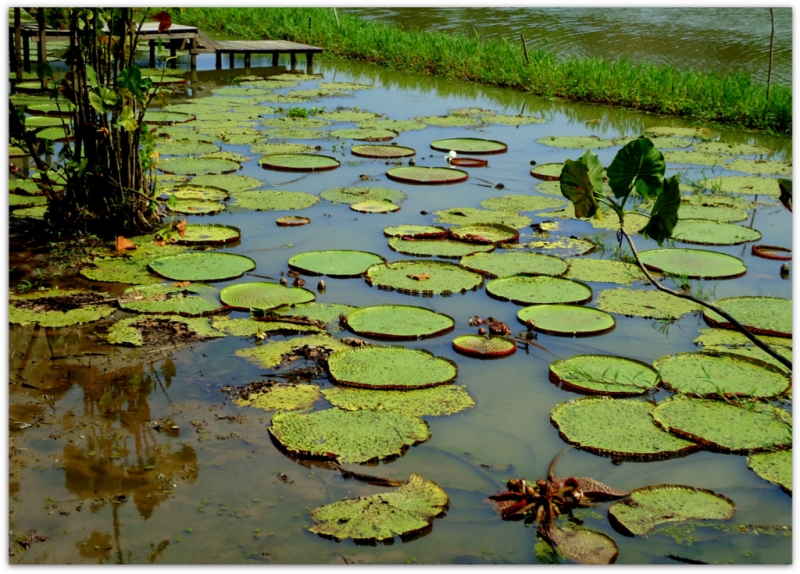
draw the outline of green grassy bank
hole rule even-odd
[[[765,84],[755,84],[749,76],[738,74],[721,76],[646,64],[634,64],[626,60],[611,62],[599,59],[571,59],[560,63],[553,54],[543,50],[529,50],[527,63],[520,43],[511,44],[505,39],[480,40],[476,38],[427,32],[406,31],[339,13],[339,27],[332,8],[187,8],[180,11],[171,8],[174,23],[198,26],[208,33],[244,39],[282,39],[316,45],[324,48],[327,56],[372,63],[403,71],[421,73],[527,91],[538,95],[602,104],[791,135],[792,89],[779,85],[773,86],[767,103]]]

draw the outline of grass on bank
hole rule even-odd
[[[396,70],[434,75],[526,91],[539,95],[627,108],[790,135],[792,118],[792,90],[786,86],[773,85],[768,103],[765,84],[755,84],[750,76],[742,74],[719,75],[650,64],[635,64],[627,60],[610,62],[597,58],[585,59],[573,58],[559,62],[553,53],[543,50],[527,50],[531,63],[527,63],[520,43],[512,44],[506,39],[485,39],[431,32],[407,31],[340,13],[338,27],[332,8],[186,8],[171,11],[175,23],[197,26],[207,32],[244,39],[280,39],[311,44],[324,48],[326,55],[385,66]]]

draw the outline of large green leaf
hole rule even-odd
[[[586,165],[588,169],[590,181],[591,181],[593,190],[599,193],[602,193],[604,176],[604,169],[602,164],[596,154],[587,149],[583,156],[579,160]]]
[[[594,189],[590,173],[589,167],[581,161],[566,160],[565,164],[561,172],[561,192],[566,197],[574,204],[575,216],[583,218],[592,217],[598,212],[599,206],[597,200],[594,195]]]
[[[673,231],[678,221],[678,210],[681,204],[681,198],[678,175],[663,181],[663,190],[657,197],[651,212],[650,220],[642,230],[642,236],[653,239],[661,246],[663,241],[671,237]]]
[[[615,196],[624,201],[632,190],[635,182],[636,191],[645,198],[655,197],[660,191],[666,166],[663,155],[648,138],[639,138],[627,144],[619,151],[610,165],[607,172],[608,182]]]

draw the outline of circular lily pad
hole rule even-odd
[[[618,144],[613,140],[603,139],[596,136],[550,136],[537,139],[536,142],[547,146],[552,147],[571,149],[600,149],[610,147]]]
[[[531,169],[530,174],[535,178],[546,181],[559,181],[564,165],[563,163],[549,163],[547,164],[541,164]]]
[[[310,275],[326,275],[330,277],[343,278],[355,277],[363,275],[371,265],[385,262],[384,258],[379,255],[370,252],[347,250],[329,250],[325,251],[316,251],[301,253],[290,258],[288,264],[290,268]]]
[[[546,119],[530,116],[513,116],[501,114],[491,114],[481,118],[485,123],[492,124],[496,124],[512,126],[516,126],[533,124],[546,123]]]
[[[486,282],[486,290],[489,295],[501,300],[507,300],[520,305],[553,304],[582,304],[591,300],[593,295],[591,287],[583,283],[571,280],[543,275],[533,276],[526,276],[519,275],[495,279]]]
[[[645,276],[638,267],[632,264],[611,260],[580,258],[568,259],[569,269],[565,277],[571,279],[589,282],[596,282],[615,283],[629,285],[635,280],[646,280]]]
[[[206,252],[174,254],[150,262],[148,266],[153,272],[161,276],[174,281],[219,281],[236,278],[255,268],[255,262],[250,258],[240,255],[224,253]]]
[[[219,146],[209,143],[193,141],[167,141],[157,145],[156,150],[162,155],[197,155],[216,152],[222,150]]]
[[[389,179],[405,183],[425,185],[437,185],[450,184],[462,182],[467,180],[469,176],[466,171],[449,168],[427,167],[411,166],[391,168],[386,174]]]
[[[783,298],[752,296],[744,296],[742,297],[733,297],[719,300],[714,303],[717,307],[730,314],[755,334],[792,338],[792,301]],[[733,325],[721,316],[709,310],[704,309],[703,316],[706,323],[713,327],[733,329]]]
[[[409,224],[404,224],[399,226],[387,227],[383,230],[385,236],[390,237],[400,237],[406,239],[437,239],[446,237],[448,234],[448,230],[444,228],[436,226],[429,226]]]
[[[386,391],[347,387],[336,387],[323,390],[324,397],[334,406],[346,410],[371,410],[396,411],[415,416],[438,416],[454,414],[475,405],[474,401],[467,392],[464,386],[452,384],[413,390],[407,390],[400,392],[393,390]]]
[[[769,259],[785,261],[792,260],[792,250],[788,248],[776,246],[760,245],[753,245],[751,249],[751,253],[756,256]]]
[[[790,493],[792,492],[792,450],[784,450],[775,452],[755,453],[748,456],[747,461],[747,466],[763,479],[778,485]]]
[[[351,153],[356,156],[361,157],[385,159],[391,159],[407,157],[415,155],[415,150],[411,148],[401,146],[381,145],[359,145],[351,147]]]
[[[226,209],[225,204],[216,202],[191,200],[178,200],[172,205],[167,205],[167,208],[173,213],[193,215],[202,215],[218,213]]]
[[[240,283],[226,287],[220,293],[220,299],[225,305],[235,309],[247,311],[254,308],[262,310],[267,309],[272,309],[289,305],[314,301],[316,297],[312,291],[297,287],[287,287],[276,283],[266,282],[250,282],[246,283]]]
[[[456,364],[451,360],[436,356],[425,350],[400,347],[380,347],[366,346],[334,353],[328,357],[328,370],[331,378],[335,383],[350,386],[379,389],[413,389],[430,387],[450,383],[456,379],[458,371]]]
[[[334,459],[341,463],[358,463],[387,458],[401,455],[409,446],[428,440],[430,433],[427,423],[421,419],[401,413],[386,411],[346,411],[334,408],[307,414],[292,412],[275,412],[269,431],[284,448],[295,455]]]
[[[187,286],[177,286],[170,284],[138,285],[125,290],[119,299],[119,305],[123,310],[141,313],[176,314],[187,316],[196,316],[210,314],[220,310],[221,306],[218,299],[219,290],[211,286],[198,283],[193,283]]]
[[[657,135],[667,135],[679,137],[687,137],[706,138],[714,135],[714,132],[708,128],[702,127],[698,128],[692,127],[664,126],[652,126],[645,129],[645,133],[651,133]]]
[[[327,171],[335,169],[340,166],[340,162],[334,158],[326,156],[311,154],[275,154],[262,157],[259,161],[263,168],[278,171],[303,172],[310,172]]]
[[[445,334],[453,330],[455,322],[451,317],[421,307],[402,305],[379,305],[360,308],[354,310],[347,316],[346,321],[349,330],[359,335],[379,339],[402,340],[410,340],[428,338]]]
[[[598,394],[616,396],[630,396],[643,394],[655,388],[658,383],[658,372],[650,365],[641,361],[621,357],[606,355],[585,354],[573,356],[565,360],[557,360],[550,364],[549,376],[551,381],[569,389],[589,394]]]
[[[558,404],[551,411],[550,418],[563,440],[595,454],[643,460],[667,458],[690,453],[698,449],[698,445],[675,436],[663,430],[653,422],[651,414],[655,407],[651,403],[630,399],[619,399],[607,397],[585,397]]]
[[[426,124],[411,120],[397,120],[384,118],[382,119],[372,119],[360,121],[356,124],[359,128],[367,129],[390,130],[398,133],[405,131],[415,131],[427,128]]]
[[[500,337],[488,337],[477,335],[463,335],[455,338],[452,343],[453,347],[456,351],[469,356],[481,358],[500,358],[512,355],[516,352],[516,342]]]
[[[698,219],[680,219],[674,229],[672,235],[672,239],[685,243],[708,245],[734,245],[759,240],[762,234],[756,230],[734,224]]]
[[[616,561],[619,551],[617,546],[612,538],[600,532],[583,527],[568,527],[562,528],[554,523],[544,522],[537,529],[537,534],[543,538],[560,556],[580,564],[612,564]]]
[[[565,336],[586,336],[604,334],[615,328],[616,322],[613,316],[606,312],[591,308],[564,304],[547,304],[543,305],[533,305],[520,310],[517,315],[519,321],[529,326],[529,321],[533,321],[532,330],[550,335]]]
[[[570,265],[565,261],[557,257],[531,252],[507,252],[502,254],[494,253],[479,253],[461,258],[460,265],[465,268],[474,271],[491,278],[504,277],[521,274],[530,275],[545,275],[556,276],[563,275]]]
[[[177,200],[200,201],[221,201],[226,200],[229,196],[229,192],[223,189],[210,186],[199,186],[192,184],[176,186],[173,190],[172,194]]]
[[[679,485],[655,485],[632,490],[627,497],[611,504],[608,510],[609,520],[615,529],[628,536],[641,536],[647,534],[657,525],[669,522],[678,522],[691,519],[726,520],[733,516],[735,509],[734,502],[722,495],[709,490]]]
[[[468,242],[486,244],[494,244],[516,242],[519,238],[519,233],[513,228],[500,224],[473,224],[463,226],[451,227],[449,230],[450,235],[455,239]]]
[[[283,117],[281,118],[273,118],[267,119],[262,122],[262,126],[269,127],[308,128],[324,127],[330,125],[330,122],[324,121],[326,120],[310,117]]]
[[[315,151],[315,147],[306,144],[290,143],[283,143],[265,142],[254,145],[250,148],[250,152],[268,155],[283,154],[289,154],[311,152]],[[260,159],[258,163],[262,163]]]
[[[400,237],[392,237],[388,243],[390,248],[402,254],[416,256],[435,256],[445,258],[458,258],[476,253],[493,251],[496,247],[492,244],[486,244],[470,243],[448,239],[407,239]]]
[[[238,171],[241,167],[240,163],[222,159],[175,158],[168,158],[158,162],[157,168],[164,173],[180,175],[194,175],[223,174],[232,173]]]
[[[596,304],[598,308],[611,313],[655,319],[676,319],[684,314],[702,308],[699,304],[658,291],[648,290],[634,290],[622,287],[615,289],[607,289],[601,292]]]
[[[311,222],[310,218],[306,217],[298,216],[284,216],[276,219],[276,223],[278,226],[291,227],[307,225]]]
[[[254,188],[260,186],[263,182],[254,178],[242,175],[201,175],[191,179],[191,185],[203,187],[210,187],[216,189],[222,189],[229,193],[234,193]]]
[[[791,177],[792,173],[792,164],[776,161],[760,161],[740,159],[736,159],[726,166],[726,169],[753,174],[764,174],[779,175]]]
[[[567,202],[562,199],[529,195],[507,195],[503,196],[494,197],[481,201],[480,205],[485,209],[516,212],[531,212],[545,209],[560,208],[565,206]]]
[[[731,353],[687,352],[658,358],[653,364],[658,369],[663,387],[672,392],[708,398],[717,398],[722,395],[727,396],[739,396],[759,398],[774,397],[786,391],[791,385],[791,378],[780,369],[762,361]]]
[[[342,204],[350,204],[368,201],[390,201],[394,203],[399,203],[403,201],[407,198],[406,194],[398,190],[379,187],[348,187],[346,188],[334,188],[326,190],[320,193],[320,197],[333,203]]]
[[[395,131],[387,129],[368,128],[364,129],[360,128],[351,128],[347,129],[340,129],[329,131],[329,136],[345,139],[352,139],[360,141],[388,141],[394,139],[399,134]]]
[[[723,452],[742,453],[753,451],[778,450],[791,447],[792,443],[791,415],[782,409],[754,402],[746,406],[739,406],[722,401],[677,396],[664,400],[652,413],[654,420],[662,427],[674,434]]]
[[[386,289],[394,289],[401,293],[408,294],[446,294],[461,292],[479,287],[483,280],[481,275],[465,270],[454,264],[440,261],[426,261],[406,260],[390,263],[373,265],[367,270],[366,277],[367,282],[371,285]]]
[[[679,220],[698,219],[730,223],[740,221],[747,219],[747,212],[738,208],[721,205],[694,205],[683,203],[679,208],[678,212]]]
[[[388,200],[370,200],[350,204],[349,208],[354,211],[362,213],[390,213],[395,212],[401,209],[401,207]]]
[[[511,211],[500,211],[486,210],[467,207],[458,207],[445,210],[435,211],[434,213],[437,217],[434,222],[458,225],[487,224],[502,224],[517,229],[521,229],[527,226],[531,223],[531,219],[527,217]]]
[[[459,158],[454,158],[450,159],[448,163],[453,166],[470,168],[485,167],[488,165],[488,161],[486,159],[463,157]]]
[[[475,154],[479,155],[484,154],[494,154],[505,153],[508,149],[506,144],[498,141],[475,138],[453,138],[433,141],[430,145],[432,149],[445,152],[454,151],[458,153]]]
[[[641,260],[648,269],[656,272],[678,276],[686,275],[689,279],[722,279],[739,277],[745,274],[747,269],[742,260],[736,257],[722,253],[704,250],[679,248],[661,249],[644,251],[640,255]]]
[[[309,193],[288,191],[247,190],[235,193],[234,198],[234,202],[230,206],[258,211],[273,211],[296,210],[305,209],[315,204],[319,201],[318,197]]]

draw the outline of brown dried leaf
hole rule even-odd
[[[181,282],[177,282],[170,284],[174,287],[181,288],[189,286],[192,283],[189,281],[185,281]]]
[[[431,276],[427,273],[423,272],[424,273],[416,274],[411,274],[407,275],[407,277],[413,280],[422,281],[428,280]]]
[[[187,225],[187,219],[182,220],[184,221],[176,222],[174,226],[175,228],[178,232],[181,238],[183,238],[184,237]]]
[[[583,492],[584,496],[593,499],[608,500],[622,498],[628,495],[628,492],[616,489],[589,477],[555,477],[553,481],[556,490],[560,490],[568,486],[576,486]]]
[[[123,236],[119,236],[116,238],[115,247],[117,252],[121,254],[128,250],[132,250],[137,248],[135,244]]]

